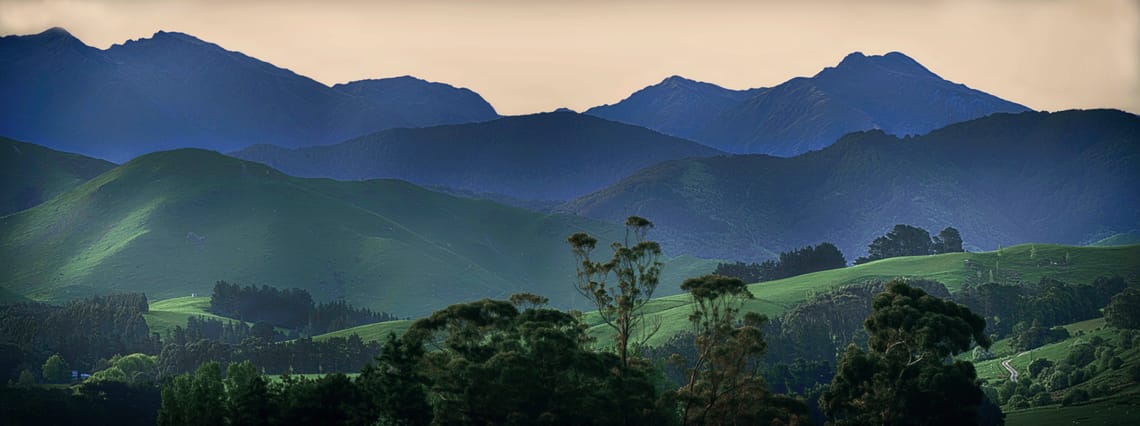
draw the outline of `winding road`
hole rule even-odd
[[[1012,358],[1000,362],[1001,364],[1010,374],[1010,380],[1013,382],[1017,382],[1018,376],[1018,372],[1009,364]]]
[[[1010,380],[1013,382],[1017,382],[1019,374],[1015,368],[1013,368],[1010,364],[1013,358],[1019,357],[1030,353],[1027,351],[1019,354],[1014,357],[1004,360],[1000,363],[1010,374]]]

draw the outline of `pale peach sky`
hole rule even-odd
[[[735,88],[771,86],[796,76],[809,76],[854,50],[877,55],[894,50],[906,53],[941,76],[1034,108],[1050,110],[1104,107],[1140,112],[1140,0],[842,1],[553,1],[290,1],[0,0],[0,35],[36,33],[53,26],[63,27],[90,45],[101,48],[162,30],[184,32],[330,84],[360,79],[410,75],[470,88],[480,93],[503,114],[523,114],[566,106],[577,110],[622,99],[630,93],[673,74]]]

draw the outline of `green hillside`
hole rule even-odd
[[[224,322],[237,321],[233,319],[216,315],[207,311],[210,304],[210,298],[201,296],[196,297],[187,296],[154,301],[149,304],[149,311],[143,315],[146,322],[152,333],[158,333],[162,336],[166,336],[176,326],[186,327],[187,321],[190,317],[202,317],[219,320]]]
[[[746,303],[744,309],[774,317],[814,296],[843,286],[877,280],[888,280],[898,277],[910,277],[930,279],[943,282],[953,293],[967,283],[979,283],[989,280],[988,270],[998,266],[998,276],[1004,280],[1034,283],[1046,276],[1073,283],[1087,283],[1102,275],[1117,274],[1124,276],[1140,273],[1140,245],[1113,247],[1089,247],[1035,244],[1025,244],[991,252],[971,253],[956,253],[928,256],[890,258],[856,266],[807,274],[769,282],[753,284],[748,287],[757,298]],[[689,329],[690,299],[686,293],[657,298],[646,305],[643,312],[661,319],[662,329],[649,340],[650,345],[662,344],[673,336]],[[591,332],[603,344],[609,341],[610,328],[598,324],[599,320],[593,312],[587,312],[585,318],[592,325]],[[363,337],[372,338],[384,337],[392,328],[378,324],[361,326],[352,329]],[[1070,263],[1053,265],[1049,259],[1064,259],[1067,253]],[[580,301],[575,307],[584,311],[592,310]]]
[[[503,298],[522,290],[547,296],[558,306],[571,306],[573,262],[565,237],[580,230],[598,235],[601,241],[617,240],[622,234],[617,226],[566,215],[540,214],[481,200],[462,199],[430,191],[405,182],[388,180],[348,182],[290,177],[266,166],[200,150],[178,150],[145,155],[99,176],[44,204],[0,219],[0,255],[11,267],[0,270],[0,287],[36,300],[59,300],[100,293],[145,292],[152,300],[208,293],[216,280],[308,290],[318,301],[344,298],[353,304],[402,316],[421,316],[452,303],[491,297]],[[688,276],[713,269],[711,261],[683,258],[667,269]],[[681,274],[664,276],[666,282],[680,282]]]
[[[80,155],[52,150],[41,146],[0,137],[0,216],[27,209],[57,196],[102,173],[116,166],[112,163]]]
[[[1068,406],[1055,404],[1024,409],[1006,411],[1008,425],[1058,425],[1081,424],[1116,425],[1132,424],[1135,417],[1140,414],[1140,384],[1127,377],[1128,368],[1140,362],[1140,348],[1133,347],[1126,350],[1117,350],[1116,355],[1122,358],[1123,364],[1120,368],[1103,370],[1078,385],[1053,392],[1053,399],[1059,401],[1062,395],[1072,389],[1090,390],[1096,387],[1103,387],[1110,390],[1109,395],[1092,398],[1089,402]],[[1105,319],[1099,318],[1063,326],[1073,335],[1069,338],[1021,353],[1014,353],[1009,347],[1009,338],[996,341],[991,349],[999,358],[974,364],[979,377],[993,386],[999,386],[1009,380],[1009,372],[1000,365],[1006,359],[1024,378],[1029,376],[1028,365],[1039,357],[1059,364],[1068,357],[1074,346],[1086,343],[1097,337],[1120,349],[1120,330],[1105,327]]]
[[[335,337],[347,337],[354,334],[359,335],[364,341],[384,341],[390,333],[394,333],[399,336],[409,329],[413,321],[411,320],[397,320],[359,326],[320,335],[312,337],[315,340],[324,340]]]
[[[1116,274],[1127,276],[1140,273],[1140,245],[1109,247],[1090,247],[1032,244],[1025,244],[996,251],[977,253],[961,253],[885,259],[856,266],[807,274],[775,281],[753,284],[748,287],[756,298],[745,303],[744,309],[774,317],[814,296],[847,285],[877,280],[888,280],[898,277],[910,277],[936,280],[946,285],[951,292],[957,291],[963,284],[988,282],[990,270],[997,268],[996,278],[1004,282],[1018,282],[1035,283],[1045,276],[1072,283],[1089,283],[1098,276]],[[659,317],[662,323],[661,330],[649,340],[650,346],[663,343],[673,336],[689,329],[690,299],[686,293],[654,299],[645,308],[645,313]],[[610,328],[595,324],[591,331],[602,342],[607,342]],[[587,320],[598,321],[587,314]],[[1064,264],[1066,254],[1069,260]]]

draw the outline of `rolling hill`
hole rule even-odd
[[[1112,109],[1044,113],[1001,114],[952,125],[923,136],[900,138],[877,131],[849,134],[829,148],[791,158],[754,155],[692,159],[667,162],[643,170],[609,187],[569,203],[562,208],[586,216],[611,221],[632,213],[655,220],[666,250],[726,259],[761,260],[791,249],[828,240],[840,248],[849,261],[866,253],[866,245],[899,222],[922,227],[934,233],[950,225],[960,230],[968,249],[988,249],[1031,241],[1080,244],[1140,228],[1140,117]]]
[[[54,197],[114,167],[113,163],[80,155],[56,151],[37,145],[0,137],[0,217],[5,215],[30,208]]]
[[[227,152],[263,142],[292,147],[332,143],[387,128],[488,120],[498,115],[472,91],[408,78],[350,83],[333,88],[282,68],[182,33],[159,31],[150,38],[128,41],[103,50],[90,47],[61,28],[53,28],[37,35],[0,37],[0,118],[0,134],[59,149],[122,162],[142,153],[193,146]]]
[[[757,312],[777,319],[786,311],[820,294],[845,286],[904,277],[928,279],[944,283],[953,294],[967,284],[980,284],[989,278],[983,271],[993,269],[1000,261],[1000,277],[1005,282],[1035,283],[1045,276],[1070,283],[1089,283],[1099,276],[1115,274],[1126,277],[1140,275],[1140,245],[1109,247],[1090,247],[1036,244],[1027,244],[1004,248],[1000,252],[958,253],[885,259],[851,267],[818,272],[767,282],[748,285],[755,298],[745,303],[741,311]],[[676,335],[690,330],[691,297],[685,293],[656,298],[648,303],[642,312],[661,321],[661,328],[647,343],[652,346],[663,344]],[[379,340],[392,331],[398,332],[408,325],[392,322],[366,325],[340,331],[335,335],[360,334],[362,338]],[[601,324],[595,313],[587,312],[584,319],[592,325],[590,332],[602,344],[610,343],[611,329]],[[1068,264],[1051,264],[1040,259],[1062,259],[1066,256],[1070,259]],[[1036,256],[1030,257],[1035,250]]]
[[[392,129],[338,144],[289,150],[274,146],[258,145],[231,154],[237,157],[267,164],[291,175],[352,180],[379,178],[397,178],[421,185],[440,186],[478,193],[500,194],[524,200],[569,200],[602,188],[644,167],[666,160],[723,154],[718,151],[690,141],[668,136],[642,128],[570,112],[554,112],[503,118],[488,122],[409,129]]]
[[[14,294],[38,300],[60,300],[100,293],[144,292],[153,300],[208,293],[216,280],[308,290],[319,301],[346,299],[355,305],[405,316],[421,316],[448,304],[527,291],[548,296],[556,306],[573,307],[573,260],[564,238],[573,232],[588,231],[609,242],[621,236],[618,226],[564,215],[545,215],[480,200],[461,199],[393,180],[349,182],[291,177],[269,167],[202,150],[186,149],[145,155],[109,171],[37,207],[0,218],[0,256],[7,266],[0,272],[0,286]],[[669,263],[667,281],[711,271],[710,262],[683,257]]]
[[[855,51],[843,59],[837,66],[826,68],[812,77],[797,77],[774,87],[739,91],[724,89],[714,85],[674,77],[635,93],[619,103],[591,108],[587,114],[638,125],[691,139],[727,152],[792,156],[829,146],[841,136],[854,131],[877,129],[896,135],[923,134],[949,124],[973,119],[999,112],[1024,112],[1028,108],[943,79],[900,52],[869,56]]]

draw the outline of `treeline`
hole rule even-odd
[[[959,231],[952,227],[948,227],[932,238],[927,230],[917,227],[898,223],[890,232],[873,240],[868,247],[868,255],[854,260],[856,265],[882,259],[906,256],[915,256],[959,252],[963,252],[963,242]]]
[[[32,302],[0,306],[0,378],[15,378],[21,370],[38,371],[48,356],[59,353],[74,370],[91,371],[99,359],[108,359],[117,354],[141,353],[156,353],[161,346],[158,336],[151,334],[143,316],[148,310],[147,298],[141,294],[123,294],[95,297],[69,302],[61,306]]]
[[[398,318],[383,312],[375,312],[365,308],[355,308],[343,301],[315,304],[310,293],[302,289],[279,289],[267,286],[241,286],[218,280],[213,289],[209,311],[218,315],[254,323],[264,322],[276,326],[296,331],[300,335],[307,336],[316,335],[360,325],[393,320]]]
[[[415,323],[401,338],[390,334],[377,358],[354,379],[336,373],[317,379],[289,377],[273,386],[252,362],[231,364],[224,375],[219,363],[206,363],[194,373],[177,377],[164,387],[158,421],[162,425],[203,424],[396,424],[415,425],[460,423],[467,424],[805,424],[812,421],[802,399],[771,393],[757,363],[768,347],[761,331],[764,318],[739,311],[743,301],[752,297],[741,280],[712,275],[686,281],[685,288],[695,299],[690,349],[672,358],[690,360],[684,378],[669,386],[659,381],[652,361],[635,355],[625,362],[615,353],[593,349],[586,327],[575,314],[540,307],[541,298],[518,298],[511,301],[486,300],[451,306]],[[969,363],[943,361],[976,345],[990,346],[983,332],[985,321],[962,306],[897,281],[883,285],[885,290],[873,297],[871,314],[864,318],[866,345],[844,349],[834,373],[817,362],[799,361],[770,371],[785,382],[826,380],[827,385],[804,390],[822,401],[817,420],[858,424],[1000,424],[1001,411],[988,404]],[[890,351],[897,341],[908,342],[907,351]],[[925,377],[940,377],[937,383],[928,382]]]
[[[158,373],[161,378],[195,371],[202,364],[213,361],[224,364],[231,363],[250,362],[266,374],[310,374],[359,371],[380,352],[380,343],[373,341],[365,342],[356,334],[346,337],[334,337],[317,341],[310,338],[301,338],[285,342],[274,343],[256,338],[249,338],[235,345],[205,339],[193,340],[180,340],[176,337],[166,344],[158,357]]]
[[[1130,285],[1121,277],[1097,277],[1091,284],[1071,284],[1048,278],[1042,278],[1038,283],[1030,285],[1009,285],[994,283],[964,286],[955,296],[956,300],[982,315],[988,322],[988,332],[998,339],[1015,335],[1015,342],[1024,347],[1035,347],[1042,337],[1043,332],[1051,327],[1102,317],[1100,309],[1108,306],[1113,296],[1125,290]]]
[[[232,345],[237,345],[249,338],[255,338],[265,342],[271,342],[287,340],[288,336],[277,330],[267,322],[259,322],[252,325],[244,322],[232,321],[223,321],[218,319],[205,317],[189,317],[185,329],[177,325],[168,337],[170,341],[179,342],[206,340]]]
[[[819,271],[842,268],[846,266],[846,260],[838,248],[830,243],[824,242],[815,246],[807,246],[787,252],[780,253],[778,259],[765,261],[761,263],[746,264],[742,262],[728,263],[719,263],[713,273],[720,275],[739,278],[748,283],[771,281]]]
[[[638,357],[625,366],[615,353],[594,350],[584,326],[576,315],[540,307],[521,309],[513,302],[486,300],[449,307],[415,323],[401,338],[390,334],[375,362],[365,367],[356,380],[337,373],[316,379],[290,377],[273,387],[253,363],[231,364],[224,378],[218,363],[206,363],[195,374],[177,377],[163,390],[159,424],[242,424],[253,418],[260,424],[335,424],[358,425],[387,424],[647,424],[658,425],[702,423],[677,414],[701,392],[658,391],[653,365]],[[749,386],[716,407],[700,407],[710,423],[733,418],[757,424],[803,422],[807,420],[802,402],[770,394],[759,380],[760,387]]]
[[[846,260],[839,248],[828,242],[824,242],[814,246],[808,246],[780,253],[777,259],[747,264],[743,262],[719,263],[713,273],[725,276],[737,277],[748,283],[771,281],[819,271],[842,268],[846,266]],[[875,239],[868,247],[868,255],[854,260],[856,265],[886,258],[960,252],[964,252],[962,239],[958,230],[952,227],[945,228],[937,235],[932,237],[929,232],[921,228],[898,223],[890,232]]]

